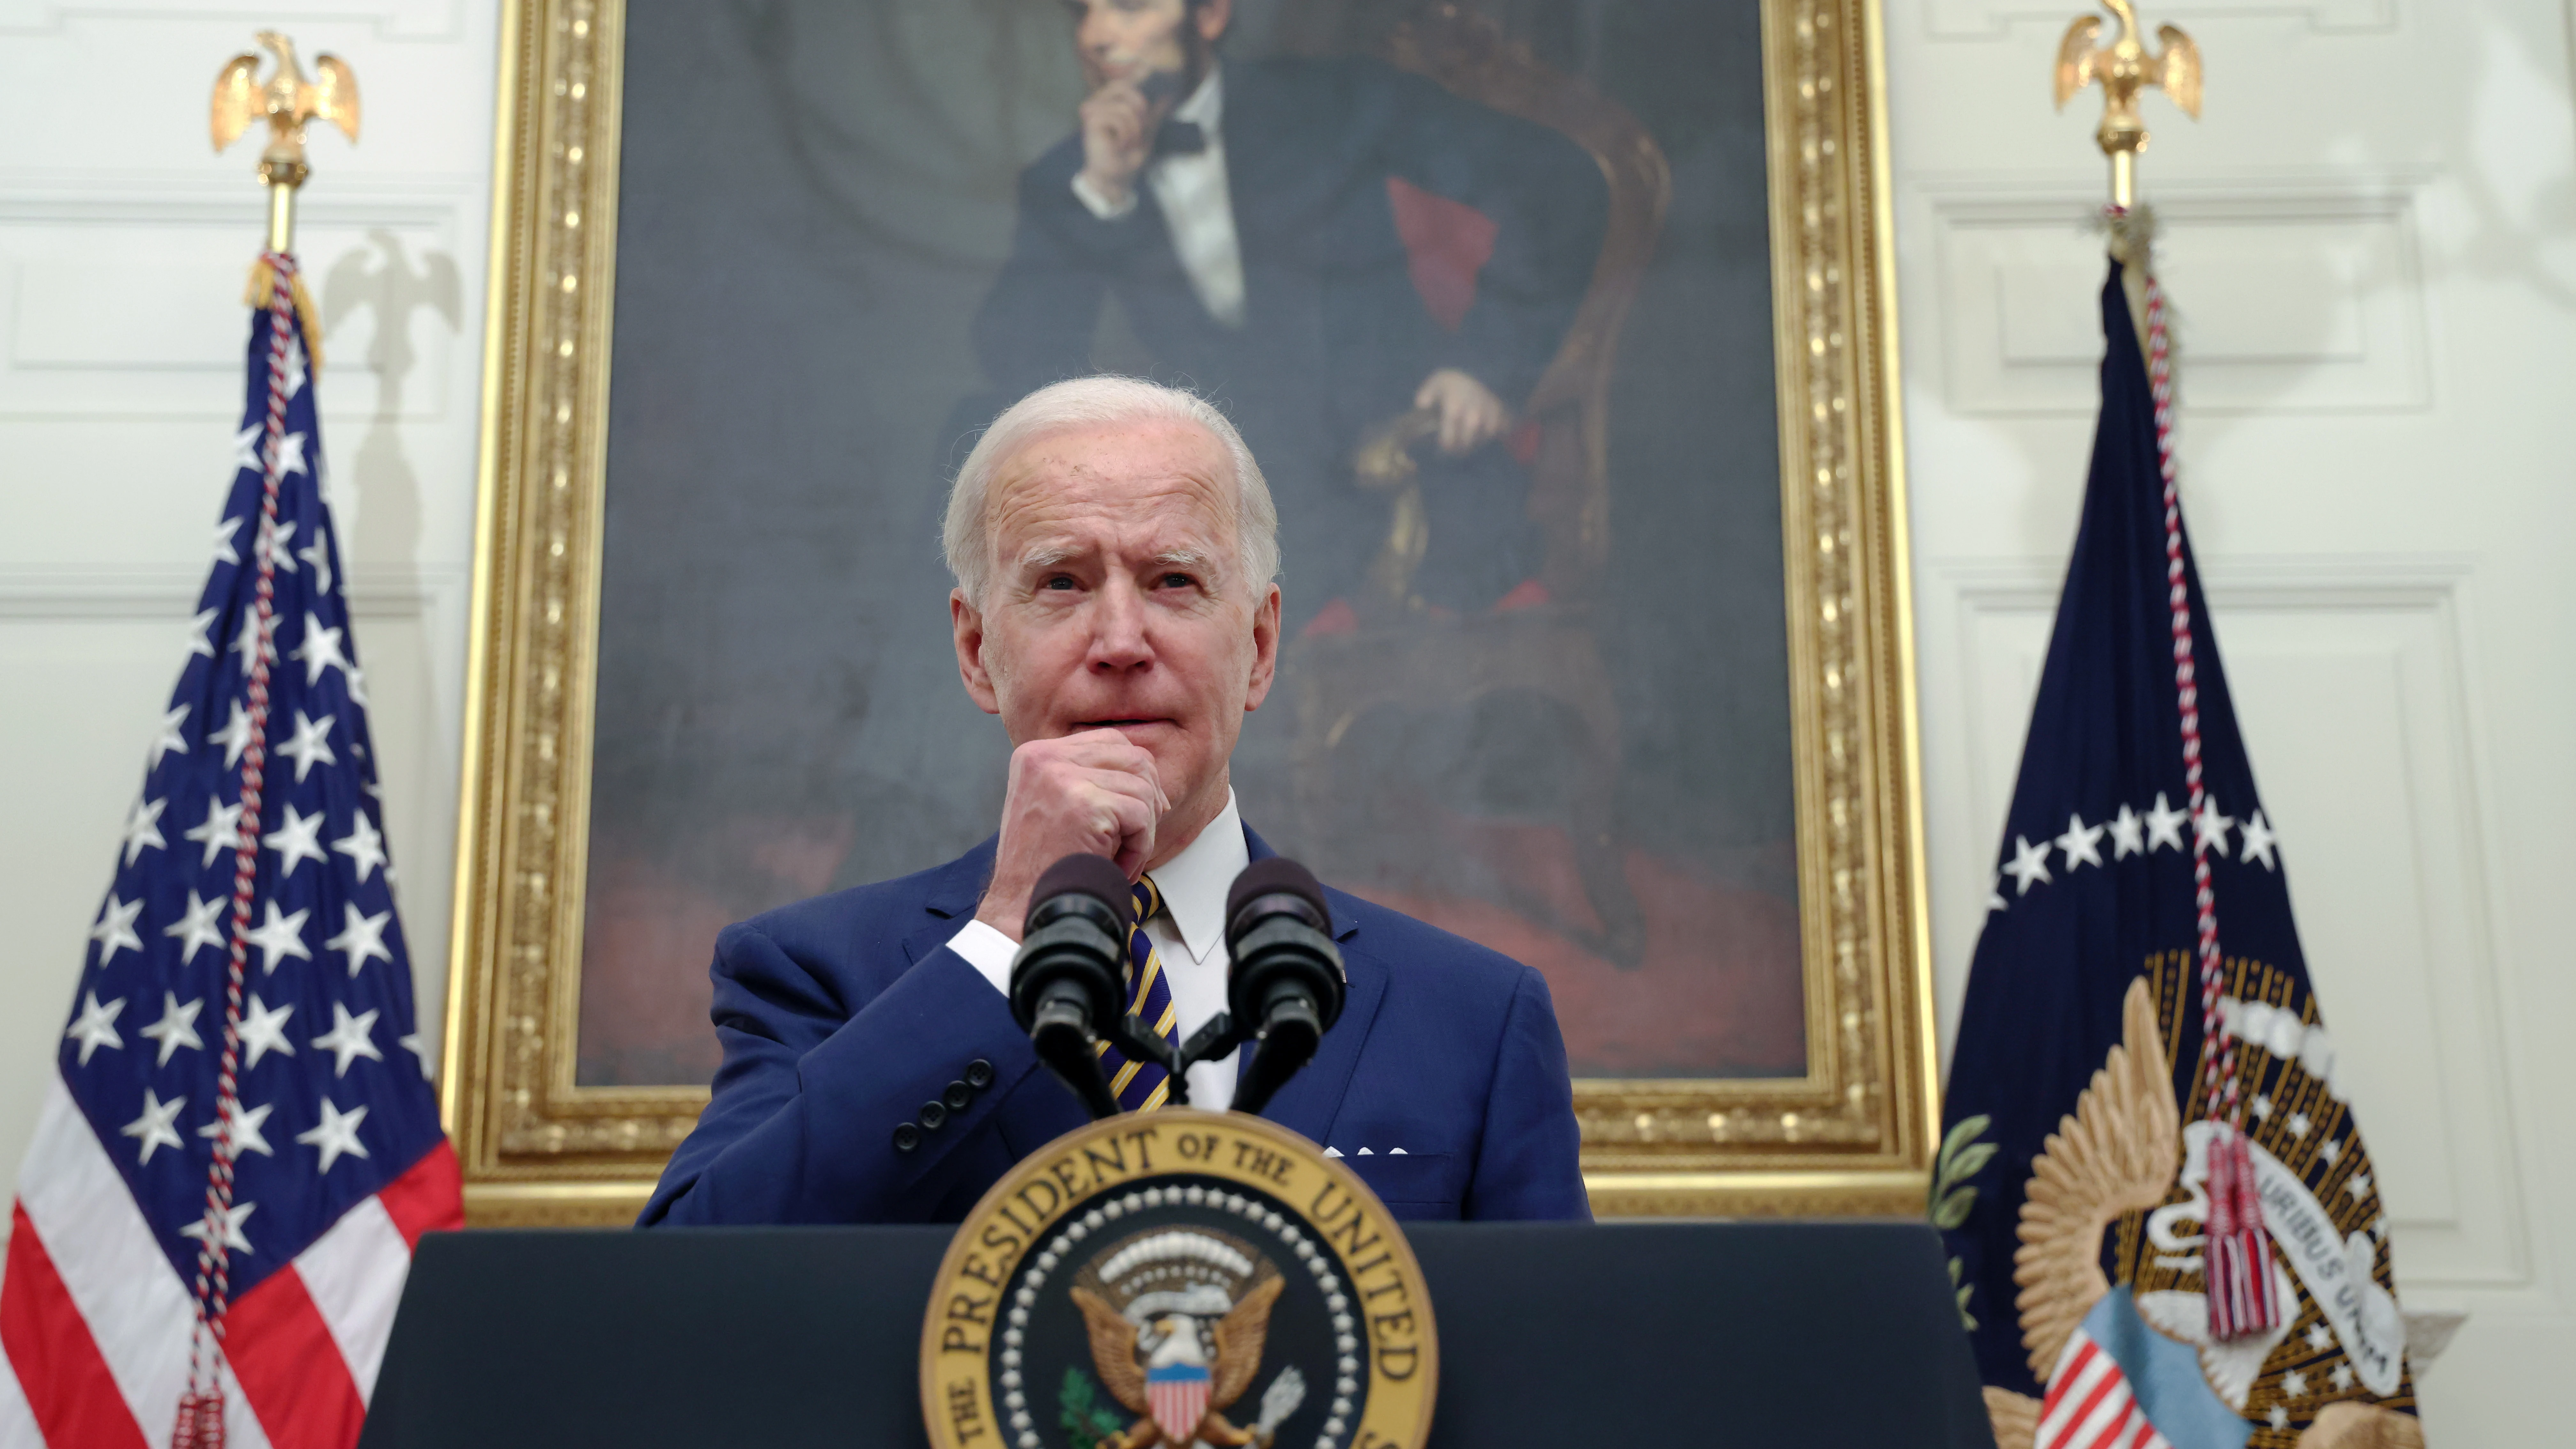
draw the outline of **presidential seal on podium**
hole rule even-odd
[[[1175,1109],[1098,1119],[1029,1156],[990,1190],[965,1220],[941,1263],[923,1328],[920,1387],[930,1441],[942,1449],[1420,1449],[1427,1437],[1437,1380],[1436,1329],[1420,1270],[1395,1221],[1358,1177],[1302,1137],[1254,1116]]]

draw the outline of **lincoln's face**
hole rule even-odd
[[[1208,53],[1230,18],[1229,0],[1069,0],[1076,19],[1076,47],[1088,89],[1095,90],[1113,80],[1140,82],[1159,72],[1179,79],[1183,95],[1206,72]]]
[[[962,676],[977,704],[1001,717],[1014,744],[1111,727],[1153,754],[1159,779],[1175,811],[1186,812],[1226,789],[1226,765],[1246,714],[1265,698],[1275,668],[1280,596],[1275,584],[1244,578],[1239,562],[1236,487],[1223,445],[1194,424],[1160,420],[1062,429],[1037,437],[997,466],[985,503],[991,569],[981,605],[958,596],[952,604]]]

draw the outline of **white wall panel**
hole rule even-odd
[[[96,188],[83,194],[0,201],[0,339],[0,418],[167,417],[223,422],[239,417],[248,322],[241,298],[248,265],[238,258],[244,210],[236,187],[185,198]],[[465,334],[456,257],[478,241],[459,236],[465,216],[482,212],[478,192],[427,203],[409,188],[399,196],[332,198],[306,209],[298,224],[298,252],[326,326],[325,442],[372,418],[432,423],[448,416],[454,384],[472,385],[477,339]]]
[[[2301,191],[2278,183],[2159,196],[2156,210],[2168,233],[2159,268],[2188,347],[2189,403],[2199,413],[2420,410],[2431,403],[2425,316],[2428,289],[2420,267],[2410,190],[2400,183],[2366,190]],[[2056,414],[2089,417],[2098,406],[2099,324],[2095,313],[2067,308],[2066,298],[2099,290],[2103,258],[2093,222],[2098,201],[2084,194],[2031,197],[1979,195],[1971,183],[1941,188],[1933,200],[1947,402],[1960,415]]]
[[[2524,1173],[2510,1131],[2510,1088],[2492,1044],[2502,1029],[2494,956],[2484,923],[2492,909],[2459,629],[2460,565],[2414,560],[2233,559],[2207,579],[2220,650],[2291,886],[2312,977],[2350,1073],[2355,1115],[2377,1158],[2416,1169],[2381,1175],[2409,1281],[2427,1287],[2525,1287],[2531,1282],[2531,1256],[2520,1208]],[[2056,603],[2057,578],[2022,564],[1945,567],[1937,581],[1955,597],[1960,664],[1968,686],[1974,818],[1992,823],[2005,817]],[[1973,860],[1993,850],[1961,835],[1952,847]]]

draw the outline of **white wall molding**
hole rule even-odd
[[[2159,271],[2173,310],[2183,405],[2210,414],[2425,411],[2433,402],[2426,308],[2430,291],[2421,258],[2415,199],[2427,176],[2246,176],[2159,189]],[[1941,380],[1950,409],[1963,416],[2084,416],[2099,408],[2100,325],[2092,304],[2105,264],[2093,223],[2099,207],[2098,176],[2078,185],[2018,178],[1949,178],[1915,183],[1929,209],[1939,284]]]
[[[2475,560],[2465,555],[2419,553],[2399,555],[2225,555],[2197,559],[2212,606],[2230,609],[2298,607],[2422,608],[2455,598],[2470,581]],[[1947,590],[1962,601],[1992,612],[2042,611],[2053,615],[2063,583],[2066,559],[2000,556],[1918,560],[1917,571],[1943,580]]]
[[[260,202],[253,187],[96,185],[14,188],[0,178],[0,418],[162,417],[221,420],[238,414],[246,323],[241,286],[256,252]],[[435,422],[453,407],[451,354],[467,337],[459,257],[478,241],[466,235],[480,197],[453,184],[337,186],[299,215],[299,250],[326,326],[325,420],[346,429],[358,418]],[[397,311],[405,327],[400,339],[380,334],[381,318]]]
[[[250,32],[264,27],[292,33],[296,25],[316,23],[367,23],[383,39],[453,44],[462,38],[466,0],[340,0],[287,0],[267,8],[245,4],[240,0],[25,0],[0,0],[0,36],[40,37],[58,34],[74,22],[234,21],[243,26],[243,46],[248,49]]]
[[[2393,32],[2398,25],[2398,0],[2161,0],[2140,19],[2151,27],[2168,21],[2294,19],[2313,31],[2330,34],[2372,35]],[[1934,39],[1948,41],[2017,39],[2015,27],[2042,24],[2060,31],[2084,10],[2080,4],[2042,0],[1923,0],[1927,34]],[[2106,29],[2114,23],[2105,15]]]
[[[267,199],[248,169],[227,161],[218,166],[165,170],[125,169],[100,176],[48,168],[0,167],[0,220],[18,223],[149,225],[168,220],[228,224],[253,222],[242,243],[254,256],[264,231]],[[335,173],[298,194],[298,217],[351,226],[382,222],[418,225],[452,219],[459,205],[483,201],[489,180],[471,173],[407,172],[397,177],[362,173]]]
[[[166,620],[176,630],[190,619],[206,584],[207,570],[136,567],[42,567],[23,564],[0,564],[0,620],[61,619],[108,620]],[[442,602],[455,600],[470,586],[470,568],[462,565],[403,568],[364,567],[347,573],[344,584],[352,616],[364,619],[419,619],[437,612]],[[182,657],[174,641],[169,665],[175,671]]]

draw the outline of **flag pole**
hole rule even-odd
[[[2077,18],[2062,39],[2054,79],[2058,108],[2097,81],[2105,93],[2105,112],[2095,139],[2111,161],[2113,256],[2133,300],[2143,293],[2144,333],[2171,583],[2176,697],[2189,810],[2195,821],[2215,820],[2217,808],[2204,786],[2191,596],[2187,588],[2173,430],[2175,420],[2170,337],[2164,299],[2148,262],[2150,220],[2137,210],[2136,159],[2150,139],[2139,112],[2140,92],[2157,87],[2195,120],[2201,111],[2202,65],[2197,43],[2175,26],[2159,27],[2160,52],[2147,49],[2131,0],[2101,0],[2121,24],[2119,37],[2108,47],[2097,46],[2104,24],[2096,15]],[[2215,1128],[2205,1159],[2208,1196],[2203,1271],[2209,1342],[2226,1343],[2253,1338],[2283,1323],[2269,1234],[2247,1133],[2237,1037],[2226,1029],[2225,966],[2220,946],[2208,849],[2217,827],[2198,828],[2193,848],[2202,1028],[2200,1084],[2184,1103]]]
[[[2124,214],[2136,207],[2136,160],[2151,139],[2138,110],[2142,90],[2160,88],[2188,115],[2197,120],[2201,110],[2202,70],[2199,48],[2189,35],[2169,24],[2158,29],[2161,51],[2148,51],[2131,0],[2101,0],[2119,21],[2121,35],[2108,47],[2097,47],[2104,21],[2094,14],[2076,18],[2062,39],[2055,68],[2055,102],[2061,112],[2076,93],[2098,82],[2104,91],[2105,112],[2095,140],[2111,162],[2112,209]]]
[[[260,169],[261,178],[269,193],[268,222],[266,250],[272,253],[286,253],[292,250],[297,192],[310,169],[299,161],[290,171],[282,168],[275,170],[264,160]]]
[[[292,255],[295,192],[309,174],[302,131],[310,119],[330,120],[355,140],[358,114],[355,83],[346,65],[328,54],[317,59],[320,82],[307,81],[286,36],[262,31],[257,38],[277,61],[267,81],[257,80],[258,56],[238,54],[218,73],[210,108],[211,138],[219,154],[257,118],[268,120],[271,135],[257,170],[270,195],[266,248],[253,269],[247,303],[267,313],[265,436],[253,463],[263,488],[249,550],[256,581],[247,613],[242,663],[247,709],[242,711],[236,799],[226,842],[235,853],[230,938],[216,1072],[215,1145],[208,1158],[203,1211],[191,1233],[199,1238],[188,1371],[168,1442],[172,1449],[223,1449],[228,1434],[226,1337],[235,1285],[232,1250],[250,1250],[237,1225],[257,1204],[234,1202],[239,1143],[245,984],[249,949],[264,936],[251,927],[260,849],[281,839],[261,832],[264,807],[283,801],[290,790],[282,773],[272,782],[267,773],[273,691],[279,578],[295,572],[287,541],[298,525],[282,516],[289,474],[308,471],[304,445],[314,429],[288,436],[289,409],[320,364],[318,321]],[[260,437],[256,393],[246,436]],[[322,627],[308,608],[305,640]],[[272,883],[268,917],[281,921]],[[266,968],[275,966],[276,950],[264,945]],[[298,761],[297,782],[306,776],[309,759]]]

